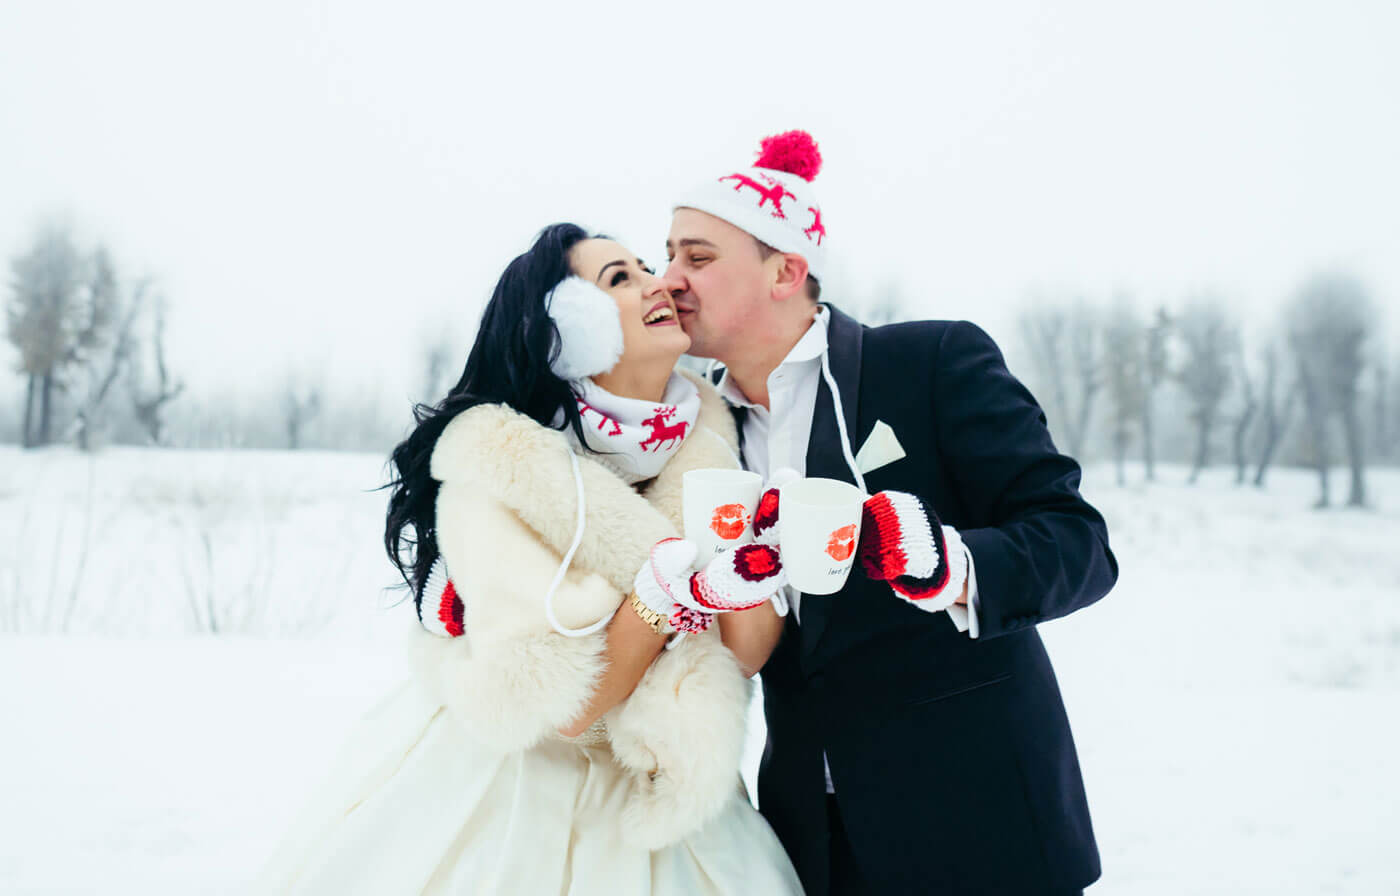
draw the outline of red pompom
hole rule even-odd
[[[762,139],[759,157],[754,164],[758,167],[782,171],[796,175],[810,182],[820,172],[822,160],[817,143],[806,131],[794,130]]]

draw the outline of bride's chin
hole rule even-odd
[[[657,346],[660,353],[673,354],[676,360],[691,347],[691,338],[677,325],[672,333],[668,333],[663,343]]]

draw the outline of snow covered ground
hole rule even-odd
[[[108,451],[95,461],[62,450],[29,454],[0,447],[0,728],[0,893],[239,893],[351,723],[405,673],[396,646],[412,612],[380,589],[394,580],[381,549],[381,458],[367,455]],[[1085,492],[1105,512],[1123,573],[1117,590],[1097,606],[1043,627],[1069,705],[1106,870],[1094,893],[1145,896],[1192,894],[1375,894],[1400,892],[1400,762],[1400,470],[1371,474],[1372,509],[1313,511],[1314,479],[1302,471],[1277,470],[1267,492],[1235,488],[1222,470],[1187,488],[1181,469],[1166,468],[1155,486],[1112,487],[1111,470],[1091,469]],[[756,716],[746,766],[751,776],[763,734]]]

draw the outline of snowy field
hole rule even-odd
[[[396,646],[413,612],[381,589],[394,581],[382,551],[382,457],[344,454],[190,453],[111,449],[94,461],[63,449],[32,454],[0,447],[0,652],[0,893],[239,893],[354,720],[405,674]],[[1106,514],[1123,573],[1116,591],[1095,607],[1042,628],[1061,679],[1080,751],[1106,873],[1091,893],[1143,896],[1194,894],[1388,894],[1400,892],[1400,718],[1400,471],[1371,473],[1372,509],[1313,511],[1315,479],[1302,471],[1276,470],[1267,492],[1235,488],[1223,469],[1187,488],[1182,469],[1164,468],[1156,485],[1117,489],[1105,467],[1090,471],[1085,492]],[[756,715],[746,770],[751,777],[763,733]]]

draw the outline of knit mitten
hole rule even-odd
[[[653,547],[648,560],[634,577],[634,590],[643,605],[666,618],[671,629],[680,632],[699,632],[708,629],[712,620],[710,613],[681,603],[679,598],[688,595],[691,569],[699,549],[693,541],[674,537],[661,540]]]
[[[417,607],[420,622],[429,632],[444,637],[460,637],[465,633],[464,622],[464,605],[447,571],[444,558],[439,556],[432,565],[423,587]]]
[[[914,494],[896,491],[883,491],[866,500],[863,510],[858,555],[862,567],[870,578],[888,582],[897,595],[919,608],[932,612],[946,609],[961,593],[967,577],[967,564],[962,540],[954,528],[942,525],[933,510]]]
[[[688,593],[676,596],[678,602],[697,611],[715,613],[752,609],[773,598],[774,594],[788,582],[777,547],[773,545],[754,543],[727,550],[716,556],[690,577]]]
[[[763,493],[753,516],[753,530],[757,543],[778,547],[779,489],[784,485],[802,477],[791,467],[782,467],[769,478],[769,488]]]

